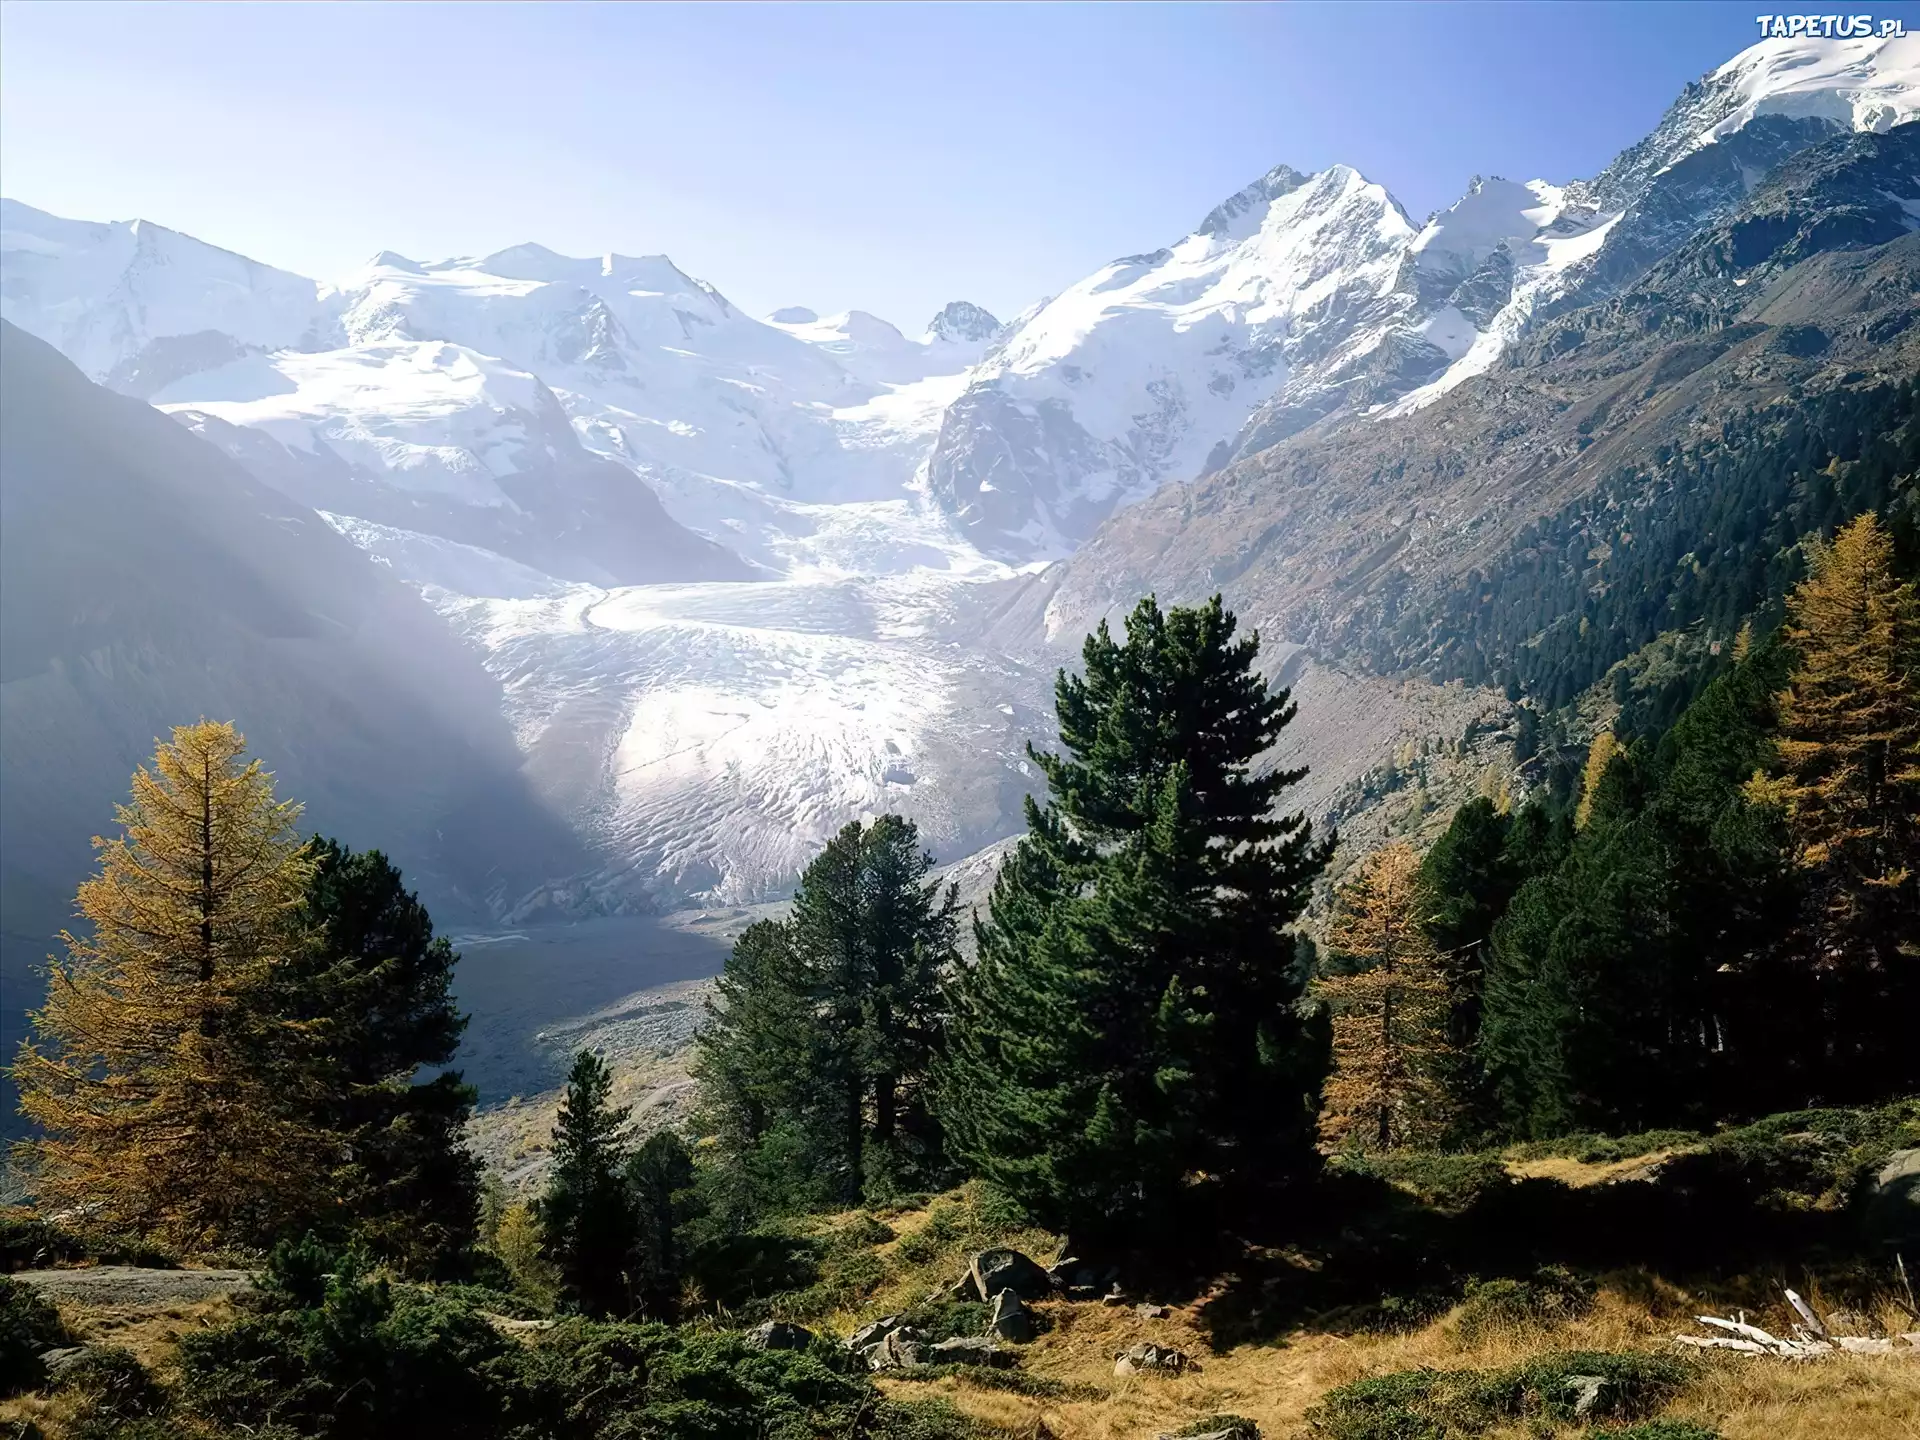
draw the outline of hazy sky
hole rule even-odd
[[[1561,180],[1590,174],[1653,125],[1681,86],[1755,41],[1758,4],[818,5],[119,5],[15,0],[0,7],[0,188],[54,213],[93,219],[149,218],[287,269],[331,279],[385,248],[423,259],[485,253],[529,238],[570,254],[664,252],[755,314],[780,305],[868,309],[915,329],[946,299],[972,298],[1005,317],[1115,257],[1175,241],[1221,199],[1280,161],[1308,171],[1342,160],[1389,187],[1417,219],[1457,198],[1475,172]],[[1873,6],[1920,28],[1920,4]]]

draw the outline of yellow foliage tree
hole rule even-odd
[[[299,807],[275,800],[271,780],[258,761],[244,762],[244,740],[231,725],[204,722],[178,728],[133,777],[131,802],[117,807],[118,838],[95,838],[100,870],[78,890],[77,907],[89,933],[62,933],[67,955],[50,963],[48,994],[13,1068],[23,1111],[43,1132],[24,1144],[27,1180],[42,1202],[92,1227],[141,1231],[188,1250],[264,1239],[312,1205],[335,1158],[335,1142],[291,1118],[312,1068],[301,1059],[311,1044],[298,1025],[279,1016],[268,999],[307,941],[295,920],[313,868],[294,826]]]
[[[1816,905],[1815,961],[1822,968],[1875,970],[1920,961],[1920,599],[1913,584],[1897,580],[1891,536],[1870,512],[1845,526],[1831,544],[1814,547],[1810,575],[1789,597],[1787,634],[1798,660],[1780,704],[1779,775],[1754,778],[1749,795],[1784,809],[1797,865],[1807,874]]]
[[[1327,934],[1327,947],[1352,973],[1324,975],[1315,986],[1332,1013],[1334,1069],[1325,1086],[1320,1136],[1329,1147],[1347,1143],[1383,1150],[1434,1137],[1443,1127],[1442,1092],[1433,1075],[1435,1061],[1445,1047],[1443,1020],[1445,991],[1439,953],[1427,937],[1419,855],[1403,842],[1372,853],[1336,891],[1334,916]]]
[[[1574,820],[1576,828],[1584,829],[1591,819],[1596,792],[1611,762],[1619,752],[1618,742],[1612,731],[1603,731],[1596,736],[1590,746],[1583,774],[1581,797],[1576,807]]]

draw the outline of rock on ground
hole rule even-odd
[[[143,1308],[202,1301],[231,1296],[254,1287],[255,1272],[236,1269],[158,1269],[124,1266],[97,1266],[86,1268],[16,1271],[9,1278],[30,1286],[50,1300],[71,1302],[92,1307]]]

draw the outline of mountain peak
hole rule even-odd
[[[929,334],[936,340],[971,343],[992,339],[1002,331],[1003,326],[992,314],[982,307],[964,300],[950,302],[935,315],[929,324]]]
[[[788,306],[774,311],[767,317],[770,322],[777,325],[807,325],[817,323],[820,317],[814,310],[804,306]]]
[[[1304,185],[1311,177],[1281,163],[1215,207],[1198,226],[1196,233],[1210,236],[1224,234],[1240,216]]]

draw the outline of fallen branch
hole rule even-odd
[[[1920,1359],[1920,1335],[1902,1335],[1891,1338],[1835,1335],[1808,1302],[1791,1289],[1784,1290],[1786,1300],[1799,1319],[1792,1337],[1778,1337],[1742,1319],[1703,1315],[1696,1317],[1700,1324],[1730,1333],[1712,1336],[1674,1335],[1675,1342],[1697,1349],[1722,1349],[1794,1360],[1808,1360],[1841,1353],[1902,1355]]]

